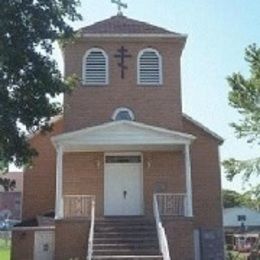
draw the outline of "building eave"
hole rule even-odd
[[[194,135],[178,132],[163,128],[149,125],[143,123],[131,121],[123,121],[115,121],[106,123],[99,125],[86,128],[76,131],[52,137],[52,141],[56,147],[62,146],[68,149],[81,151],[85,148],[89,148],[93,150],[98,149],[120,148],[124,148],[128,146],[133,148],[142,147],[155,147],[168,149],[168,147],[175,146],[190,145],[195,139]]]
[[[188,115],[184,113],[183,112],[183,116],[184,118],[192,123],[207,133],[215,139],[217,139],[220,145],[224,143],[224,139],[219,135],[211,130],[207,127],[205,126],[201,123],[194,119]]]

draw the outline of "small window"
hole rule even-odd
[[[161,85],[162,83],[162,60],[161,56],[157,50],[153,49],[144,49],[139,53],[138,58],[138,84],[145,85]]]
[[[246,216],[244,215],[238,215],[237,217],[238,221],[246,221]]]
[[[135,117],[133,111],[131,111],[131,110],[127,108],[122,107],[117,109],[116,109],[114,113],[113,114],[112,118],[114,121],[127,120],[131,121],[135,120]]]
[[[141,163],[141,156],[106,156],[106,163]]]
[[[83,80],[83,84],[88,85],[104,85],[108,84],[108,58],[106,53],[101,49],[95,48],[91,48],[93,49],[88,50],[84,56],[83,59],[83,71],[82,76]]]

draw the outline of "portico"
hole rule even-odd
[[[55,213],[56,219],[61,219],[65,217],[64,212],[64,199],[76,199],[81,204],[86,204],[89,199],[93,198],[91,193],[73,195],[64,193],[64,177],[63,173],[64,169],[63,160],[65,153],[91,153],[102,152],[104,155],[104,162],[99,160],[95,162],[97,168],[102,166],[104,177],[103,191],[104,197],[104,215],[127,215],[110,205],[111,202],[122,193],[129,208],[136,207],[130,203],[136,203],[138,210],[129,211],[129,215],[142,215],[144,211],[143,189],[145,190],[143,178],[143,167],[150,168],[153,161],[148,159],[144,162],[142,156],[143,153],[154,152],[182,152],[184,161],[185,187],[183,187],[184,193],[175,193],[174,201],[166,201],[170,198],[173,198],[174,193],[168,194],[164,192],[160,192],[160,187],[157,187],[155,192],[161,198],[161,202],[168,205],[161,205],[166,215],[169,204],[182,202],[184,209],[182,209],[184,216],[193,216],[192,203],[192,188],[191,173],[190,146],[195,137],[191,135],[132,121],[123,121],[110,122],[100,125],[87,128],[77,131],[53,137],[52,140],[55,145],[57,152],[56,193],[56,208]],[[131,197],[127,189],[131,190],[135,197]],[[114,162],[108,160],[119,160]],[[125,185],[125,190],[121,186]],[[75,201],[70,204],[75,205]],[[168,178],[174,178],[172,175]],[[138,196],[139,201],[136,201]]]

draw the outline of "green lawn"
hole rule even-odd
[[[1,239],[0,240],[0,259],[3,260],[10,260],[10,244],[6,245],[5,241]]]
[[[0,248],[0,259],[3,260],[10,260],[10,249],[8,248]]]

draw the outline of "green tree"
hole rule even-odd
[[[52,59],[53,43],[56,41],[64,42],[68,39],[73,36],[73,31],[66,21],[74,21],[81,18],[76,9],[79,4],[78,0],[5,0],[0,2],[0,111],[0,167],[2,168],[10,162],[14,162],[18,166],[31,162],[31,157],[37,154],[29,145],[26,138],[26,133],[32,133],[39,130],[50,130],[48,123],[50,118],[58,114],[62,111],[62,106],[57,102],[51,101],[54,97],[71,89],[75,82],[73,78],[63,79],[56,62]]]
[[[249,191],[247,191],[243,193],[239,193],[235,191],[231,190],[224,189],[222,192],[223,200],[223,204],[224,208],[239,207],[247,207],[252,209],[259,210],[260,208],[260,203],[259,188],[253,188]]]
[[[222,192],[223,202],[224,209],[225,208],[238,207],[242,205],[241,200],[241,194],[235,191],[231,190],[224,189]]]
[[[237,138],[244,138],[251,144],[256,146],[259,151],[260,139],[260,48],[258,48],[256,44],[252,44],[245,50],[245,59],[249,66],[250,70],[250,74],[248,78],[245,78],[241,73],[233,73],[233,75],[229,76],[227,80],[231,89],[229,93],[229,104],[238,111],[241,117],[240,121],[232,123],[231,125],[234,129]],[[232,158],[223,162],[227,175],[228,180],[232,180],[235,175],[242,174],[245,182],[249,179],[252,174],[260,175],[260,157],[259,157],[248,160],[239,160]]]
[[[3,187],[5,192],[12,191],[15,189],[16,185],[16,184],[15,180],[11,180],[6,178],[1,178],[0,176],[0,186],[2,186]]]

